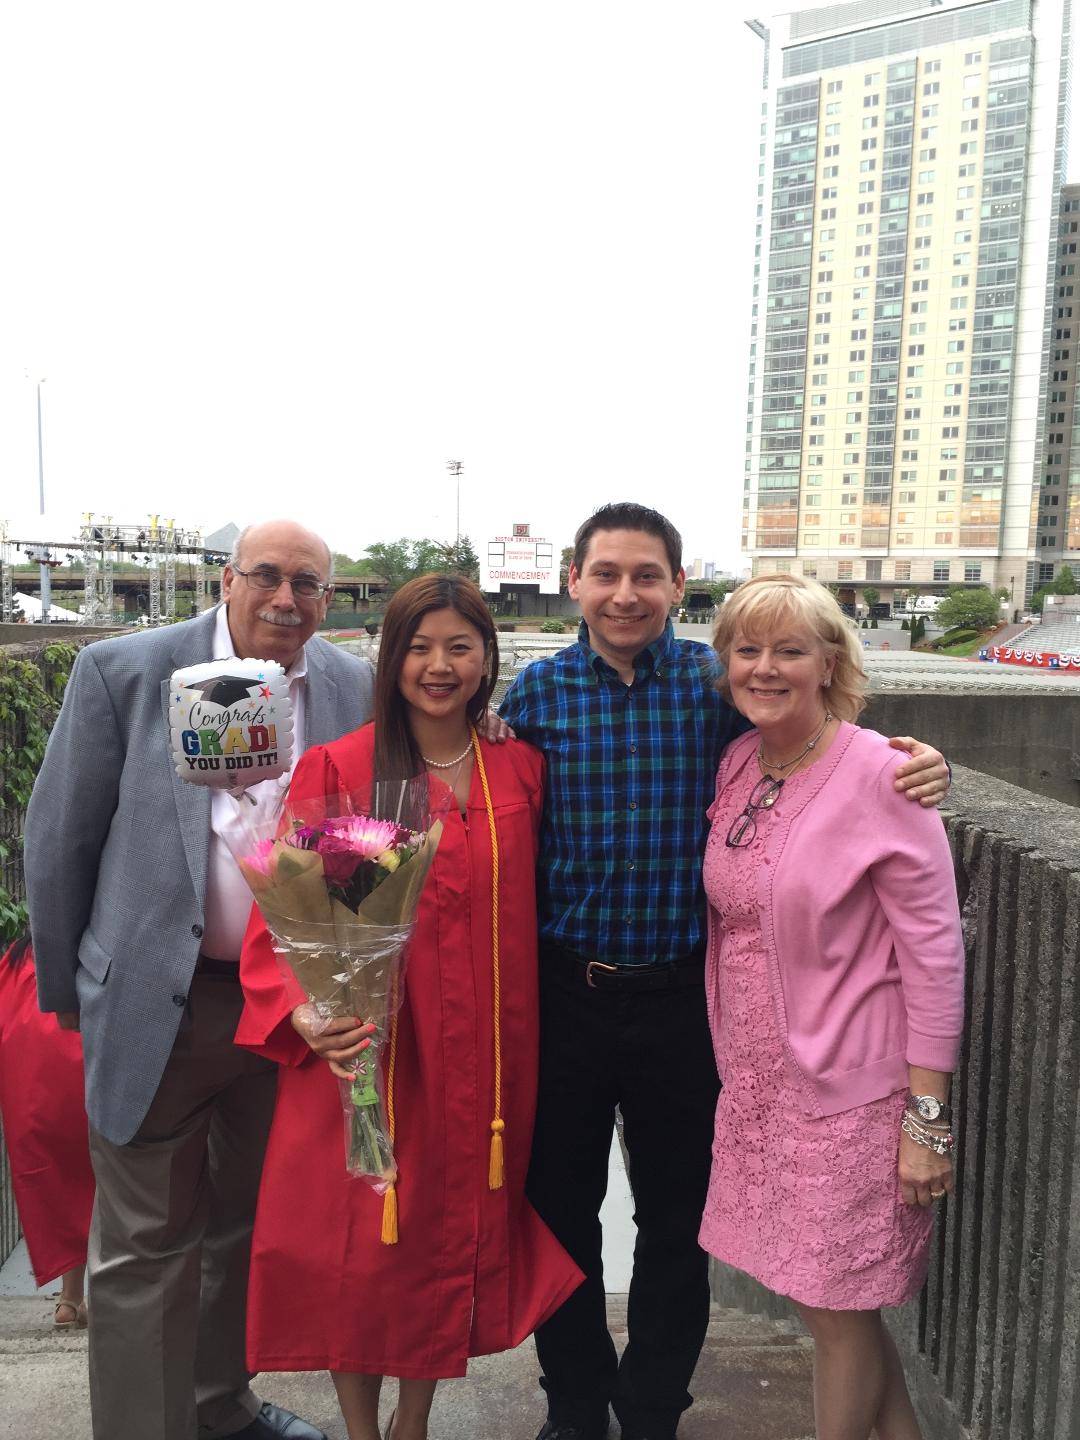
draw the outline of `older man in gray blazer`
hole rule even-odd
[[[25,866],[42,1010],[57,1012],[61,1026],[82,1028],[92,1155],[98,1186],[89,1251],[91,1405],[95,1440],[277,1440],[320,1440],[321,1431],[253,1395],[243,1352],[247,1273],[254,1208],[275,1093],[275,1067],[231,1044],[241,1005],[237,960],[250,900],[223,842],[229,800],[180,780],[173,770],[167,721],[169,677],[176,668],[231,655],[277,660],[287,669],[299,750],[334,739],[371,717],[372,667],[315,636],[331,590],[331,556],[324,542],[292,521],[274,521],[245,530],[222,577],[223,606],[181,625],[94,643],[79,654],[31,801],[26,822]]]

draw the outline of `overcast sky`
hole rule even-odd
[[[67,539],[84,511],[139,525],[154,511],[189,529],[289,514],[308,521],[348,555],[402,535],[453,538],[456,510],[445,461],[462,459],[461,527],[477,544],[519,520],[564,545],[585,513],[609,498],[635,498],[659,506],[682,528],[687,554],[738,566],[762,44],[741,23],[762,10],[718,0],[545,0],[433,0],[290,4],[228,0],[172,6],[115,0],[12,0],[0,15],[0,191],[5,219],[0,294],[0,517],[18,539]],[[41,376],[47,520],[37,519],[36,381]]]

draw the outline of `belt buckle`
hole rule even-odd
[[[589,988],[597,988],[593,975],[594,970],[614,974],[618,973],[619,967],[603,963],[595,960],[590,960],[586,966],[586,983]]]

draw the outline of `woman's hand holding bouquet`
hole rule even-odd
[[[352,1081],[357,1059],[370,1045],[376,1028],[374,1023],[364,1023],[355,1017],[323,1018],[314,1003],[306,1002],[292,1010],[291,1021],[294,1029],[319,1058],[326,1060],[332,1072],[337,1078]]]

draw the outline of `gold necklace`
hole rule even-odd
[[[760,769],[784,771],[789,769],[798,763],[812,752],[821,739],[829,723],[834,717],[826,710],[824,720],[819,730],[809,741],[803,750],[794,758],[786,762],[773,762],[768,760],[764,753],[763,740],[759,743],[757,757]]]
[[[426,765],[432,768],[443,769],[449,769],[463,761],[473,749],[472,740],[459,756],[451,760],[444,762],[433,760],[421,754],[421,758]]]

